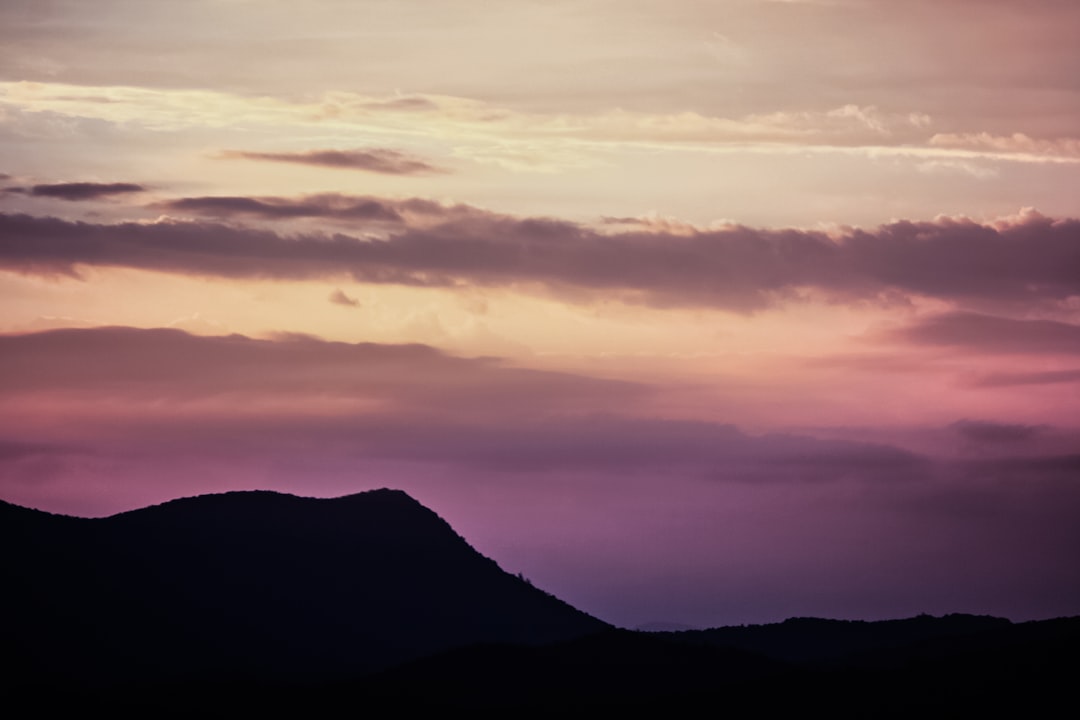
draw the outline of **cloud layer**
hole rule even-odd
[[[807,288],[840,298],[869,298],[889,292],[971,302],[1054,302],[1080,295],[1080,220],[1048,218],[1034,213],[991,224],[949,219],[930,222],[899,222],[868,230],[850,229],[835,233],[791,229],[773,230],[731,226],[713,230],[657,228],[612,234],[567,221],[501,215],[463,206],[445,206],[425,200],[384,200],[360,196],[318,195],[299,198],[197,197],[168,201],[161,206],[175,212],[224,219],[327,219],[367,230],[367,234],[299,234],[292,236],[241,225],[185,220],[105,225],[22,215],[0,215],[0,267],[27,272],[75,273],[79,265],[117,266],[197,275],[291,279],[349,277],[362,282],[451,287],[468,284],[491,286],[538,285],[558,292],[614,294],[623,300],[661,306],[699,306],[751,311],[796,298]],[[994,331],[964,316],[908,332],[911,340],[931,341],[968,326],[967,342]],[[1075,347],[1067,328],[1025,326],[1031,341]]]
[[[91,443],[138,437],[144,447],[206,446],[215,453],[235,439],[238,448],[262,447],[265,452],[299,443],[315,452],[341,452],[361,458],[492,468],[510,472],[586,469],[606,474],[679,469],[705,478],[764,482],[857,479],[874,482],[932,475],[929,459],[895,447],[779,433],[752,436],[728,424],[650,417],[646,410],[664,388],[574,374],[516,368],[491,359],[458,358],[421,345],[348,344],[294,335],[265,341],[239,336],[200,337],[177,330],[107,327],[0,336],[0,403],[25,420],[0,423],[12,447],[61,447],[80,438]],[[1037,427],[963,419],[947,429],[971,443],[1021,443],[1041,432]],[[36,420],[60,411],[71,419],[38,436]],[[80,431],[77,417],[101,421]]]

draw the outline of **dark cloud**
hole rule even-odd
[[[1080,326],[1049,320],[1021,320],[967,312],[951,312],[924,318],[909,326],[890,333],[891,337],[906,342],[924,345],[956,347],[990,353],[1080,353]]]
[[[510,217],[464,206],[445,206],[425,200],[391,200],[328,194],[296,198],[198,197],[173,200],[159,206],[169,211],[207,217],[268,219],[319,218],[382,230],[379,242],[341,234],[286,237],[269,231],[194,222],[100,225],[0,214],[0,265],[11,268],[69,272],[78,264],[113,265],[206,275],[291,278],[350,276],[360,281],[431,286],[531,284],[580,296],[592,293],[658,306],[707,306],[750,312],[798,297],[804,288],[816,288],[838,299],[920,294],[958,301],[1018,302],[1057,301],[1080,293],[1080,221],[1029,216],[993,227],[960,220],[928,223],[899,222],[870,231],[852,230],[838,236],[808,230],[765,230],[736,226],[706,231],[632,231],[607,235],[580,224],[555,219]],[[1022,334],[1021,346],[1077,348],[1077,328],[1059,323],[1015,321],[970,314],[944,315],[903,332],[910,341],[932,344],[1011,345],[1008,338],[993,336],[1003,323]]]
[[[1002,387],[1065,383],[1080,382],[1080,369],[1028,372],[991,373],[977,378],[973,384],[978,387]]]
[[[884,286],[930,296],[957,299],[1021,301],[1051,298],[1061,299],[1080,293],[1080,277],[1072,270],[1080,260],[1080,220],[1052,220],[1033,212],[1012,221],[986,225],[967,220],[944,220],[932,222],[898,222],[882,226],[871,232],[855,230],[842,239],[843,254],[852,262],[851,270]]]
[[[443,172],[445,171],[420,159],[402,152],[389,149],[374,148],[363,150],[317,150],[278,153],[230,150],[224,151],[221,156],[225,158],[291,163],[333,168],[357,170],[394,175],[411,175]]]
[[[1018,444],[1028,442],[1044,431],[1046,427],[1021,424],[1013,424],[984,421],[969,420],[965,419],[955,422],[949,428],[967,442],[980,445],[985,444],[989,445]]]
[[[359,228],[418,225],[423,226],[467,219],[480,219],[492,217],[491,213],[463,204],[447,205],[419,198],[391,199],[331,193],[322,193],[297,197],[264,196],[258,197],[236,196],[204,196],[174,199],[153,204],[154,208],[187,216],[227,219],[285,220],[306,218],[333,221]]]
[[[160,203],[154,206],[169,211],[219,218],[247,216],[269,219],[322,218],[351,221],[361,221],[400,223],[404,220],[391,205],[371,198],[358,198],[333,195],[318,195],[296,200],[271,197],[256,198],[239,196],[212,196],[184,198]]]
[[[131,183],[107,183],[75,182],[73,183],[43,184],[34,185],[27,188],[23,187],[6,188],[5,192],[24,194],[39,197],[45,197],[71,201],[80,201],[93,200],[104,197],[145,192],[146,188],[142,185]]]
[[[358,300],[347,295],[341,289],[336,289],[329,295],[329,301],[332,303],[349,307],[358,307],[360,304]]]

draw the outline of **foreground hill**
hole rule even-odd
[[[269,492],[240,492],[184,499],[101,519],[65,518],[0,502],[0,544],[5,550],[0,658],[6,681],[89,686],[102,684],[231,678],[318,680],[351,676],[452,648],[478,643],[544,643],[577,638],[608,626],[506,572],[473,549],[439,517],[401,491],[379,490],[330,500],[303,498]]]

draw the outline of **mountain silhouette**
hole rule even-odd
[[[872,622],[796,618],[774,624],[672,632],[638,632],[615,629],[508,573],[468,545],[446,522],[403,492],[383,489],[335,499],[304,498],[264,491],[227,493],[183,499],[106,518],[88,519],[56,515],[0,502],[0,614],[0,692],[13,707],[33,705],[41,714],[108,712],[115,717],[232,717],[257,713],[311,717],[460,711],[514,716],[599,711],[683,716],[707,708],[740,716],[784,716],[815,709],[834,717],[961,717],[984,713],[1044,717],[1071,700],[1080,662],[1080,617],[1016,623],[998,618],[957,614]]]
[[[382,489],[334,499],[311,499],[265,491],[237,492],[188,498],[96,520],[61,516],[0,502],[0,544],[7,549],[0,612],[5,619],[0,656],[6,681],[71,686],[237,679],[320,681],[360,674],[449,649],[479,643],[535,644],[571,640],[609,627],[506,571],[468,545],[444,520],[401,491]]]

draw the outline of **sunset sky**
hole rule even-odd
[[[943,612],[993,613],[1018,620],[1080,614],[1080,191],[1080,4],[1072,0],[439,0],[2,0],[0,17],[0,499],[55,512],[95,517],[193,494],[259,488],[328,497],[382,487],[402,488],[438,513],[482,553],[587,612],[629,627],[659,621],[701,626],[777,621],[793,615],[874,619]]]

